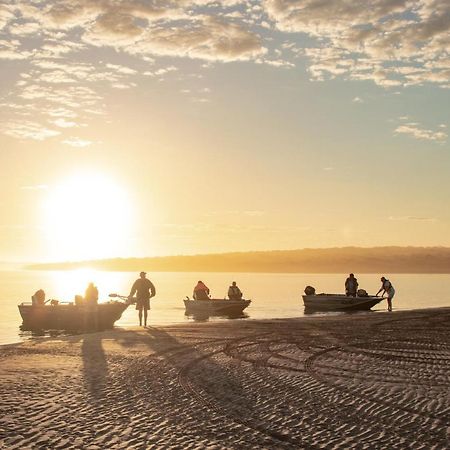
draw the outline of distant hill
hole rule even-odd
[[[87,261],[35,264],[26,267],[30,269],[41,270],[66,270],[86,267],[110,271],[131,271],[138,272],[142,270],[151,271],[197,272],[258,272],[289,273],[347,273],[351,272],[366,273],[450,273],[450,248],[444,247],[379,247],[369,248],[346,247],[342,248],[310,249],[246,252],[214,254],[135,258],[121,258]]]

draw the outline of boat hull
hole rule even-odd
[[[249,306],[252,300],[234,300],[214,299],[209,300],[184,300],[186,310],[186,314],[199,314],[211,316],[237,316],[242,314],[243,310]]]
[[[351,297],[343,295],[331,294],[320,294],[316,295],[303,295],[303,301],[306,310],[315,311],[360,311],[369,310],[384,299],[383,297],[368,296],[366,297]]]
[[[100,330],[112,328],[116,322],[129,305],[122,302],[112,302],[108,303],[103,303],[93,306],[84,306],[72,304],[63,304],[38,306],[26,304],[22,304],[18,306],[23,321],[22,328],[24,330],[50,329],[71,330]]]

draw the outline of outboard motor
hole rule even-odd
[[[310,286],[306,286],[305,290],[304,291],[305,294],[308,295],[315,295],[316,290],[315,289],[314,287]]]
[[[362,289],[358,289],[357,294],[358,297],[368,297],[368,294],[366,290]]]

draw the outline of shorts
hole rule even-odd
[[[150,299],[148,298],[137,298],[136,303],[136,310],[149,310],[150,308]]]
[[[394,296],[395,294],[395,290],[392,286],[387,292],[389,300],[390,298],[391,300]]]

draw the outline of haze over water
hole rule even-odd
[[[176,323],[183,323],[194,320],[184,314],[183,298],[192,295],[192,290],[197,280],[201,279],[210,287],[212,295],[217,298],[224,298],[231,281],[236,280],[243,291],[246,298],[252,299],[252,304],[245,312],[249,319],[262,319],[296,317],[304,315],[304,311],[301,296],[305,285],[314,285],[318,292],[342,293],[346,274],[318,274],[212,273],[193,273],[155,272],[147,276],[156,284],[157,296],[152,301],[149,324],[153,326]],[[30,297],[37,289],[42,288],[47,292],[47,298],[54,298],[64,301],[73,301],[74,294],[83,294],[89,281],[94,281],[99,289],[100,301],[108,301],[108,293],[128,294],[133,281],[137,278],[137,274],[130,272],[105,272],[84,270],[66,271],[22,271],[0,271],[0,303],[2,307],[0,318],[0,344],[10,343],[30,338],[32,334],[19,332],[21,320],[17,305],[23,301],[30,301]],[[449,306],[450,302],[450,274],[423,275],[395,274],[389,277],[396,289],[397,293],[394,299],[394,310]],[[374,295],[379,288],[379,274],[356,274],[361,288]],[[115,325],[121,327],[135,326],[138,322],[136,310],[131,305]],[[377,312],[384,312],[386,308],[385,301],[373,308]],[[218,318],[209,320],[228,320]]]

